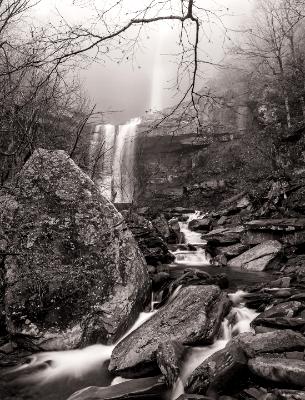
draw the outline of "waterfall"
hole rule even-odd
[[[135,165],[135,157],[137,126],[140,122],[139,118],[131,119],[126,125],[120,125],[116,137],[114,151],[112,172],[113,170],[112,192],[113,196],[112,200],[117,203],[132,203],[135,189],[135,177],[134,173]]]
[[[100,125],[96,125],[92,138],[89,151],[90,161],[90,170],[94,181],[98,186],[105,197],[109,200],[119,203],[132,203],[135,189],[135,178],[134,174],[135,164],[135,154],[136,144],[137,126],[140,122],[139,118],[131,119],[128,123],[119,126],[117,132],[115,126],[110,124]]]
[[[90,147],[89,156],[90,154],[90,170],[94,181],[100,189],[103,195],[109,200],[111,200],[112,174],[112,168],[113,152],[115,137],[115,126],[110,124],[104,125],[96,125],[91,142]]]

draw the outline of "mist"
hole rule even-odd
[[[142,116],[152,110],[160,110],[173,105],[179,101],[186,86],[186,79],[182,80],[181,87],[177,90],[176,80],[177,74],[177,57],[179,33],[180,24],[171,24],[167,22],[151,23],[142,36],[140,46],[136,50],[132,58],[119,60],[106,58],[86,63],[80,71],[80,78],[85,91],[102,115],[101,122],[108,123],[121,124],[135,117]],[[200,45],[201,59],[206,60],[207,64],[200,65],[199,84],[204,85],[206,81],[216,74],[218,69],[210,64],[221,64],[228,48],[237,37],[242,34],[242,23],[250,15],[255,0],[224,0],[220,2],[209,0],[205,6],[214,10],[217,17],[205,24],[205,37],[200,38]],[[92,10],[88,6],[76,7],[70,2],[53,0],[39,10],[40,16],[47,18],[52,22],[57,20],[59,14],[71,21],[76,21],[80,23],[90,20]],[[134,9],[141,2],[129,1],[130,10]]]

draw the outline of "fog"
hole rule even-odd
[[[142,36],[140,48],[136,51],[133,58],[125,59],[119,62],[114,59],[103,58],[97,62],[88,63],[85,68],[80,71],[81,80],[86,92],[96,106],[96,109],[104,113],[104,123],[123,123],[132,118],[145,115],[150,109],[161,109],[177,103],[185,86],[182,81],[180,93],[174,88],[177,69],[177,58],[172,55],[178,52],[177,42],[179,37],[179,24],[170,24],[166,22],[159,22],[150,25]],[[235,39],[238,34],[234,31],[242,30],[244,22],[251,12],[255,0],[224,0],[217,2],[212,0],[208,0],[203,3],[206,8],[214,9],[220,16],[220,20],[215,19],[204,26],[205,37],[201,37],[200,50],[200,57],[209,63],[200,65],[200,75],[197,86],[204,85],[207,80],[217,72],[217,68],[211,67],[210,63],[221,63],[226,53],[226,49]],[[85,23],[95,14],[88,2],[80,2],[84,5],[80,8],[72,4],[76,2],[52,0],[39,9],[40,16],[53,22],[57,18],[59,13],[70,22],[76,21],[80,24]],[[143,1],[127,0],[127,4],[130,9],[143,5]],[[228,29],[226,38],[224,38],[224,29]]]

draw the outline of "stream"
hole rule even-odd
[[[8,393],[6,399],[49,400],[65,400],[76,391],[89,386],[107,386],[117,384],[125,380],[119,377],[115,377],[108,372],[108,366],[110,357],[115,345],[93,345],[79,350],[48,352],[35,354],[28,358],[25,363],[16,367],[6,369],[0,376],[0,382],[5,389]],[[266,279],[266,274],[246,273],[240,270],[216,267],[210,264],[209,259],[202,247],[204,243],[201,239],[201,233],[188,231],[187,222],[180,223],[185,237],[185,241],[195,246],[197,250],[187,251],[176,250],[175,255],[175,262],[171,267],[171,273],[178,276],[187,267],[194,267],[199,268],[211,274],[218,274],[224,272],[228,275],[231,286],[229,290],[229,296],[233,304],[230,314],[223,320],[219,335],[212,345],[208,346],[188,348],[180,376],[170,394],[165,395],[167,399],[176,400],[183,392],[183,386],[192,371],[208,357],[225,346],[231,338],[239,333],[251,331],[250,323],[258,314],[253,310],[246,307],[243,302],[243,298],[246,292],[240,289],[244,285]],[[159,311],[154,311],[154,302],[152,302],[151,312],[141,313],[132,328],[126,333],[124,338]],[[199,214],[191,214],[188,219],[196,218]],[[177,295],[175,290],[172,296]],[[16,393],[15,397],[11,394]]]

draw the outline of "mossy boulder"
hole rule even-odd
[[[116,341],[120,336],[134,321],[147,302],[150,296],[150,285],[145,261],[131,233],[128,229],[122,216],[110,202],[104,198],[93,182],[73,161],[64,151],[49,151],[38,148],[27,162],[22,170],[9,187],[0,191],[0,237],[7,242],[4,264],[5,272],[5,308],[7,329],[11,335],[27,335],[39,349],[67,349],[94,343],[110,343]]]

